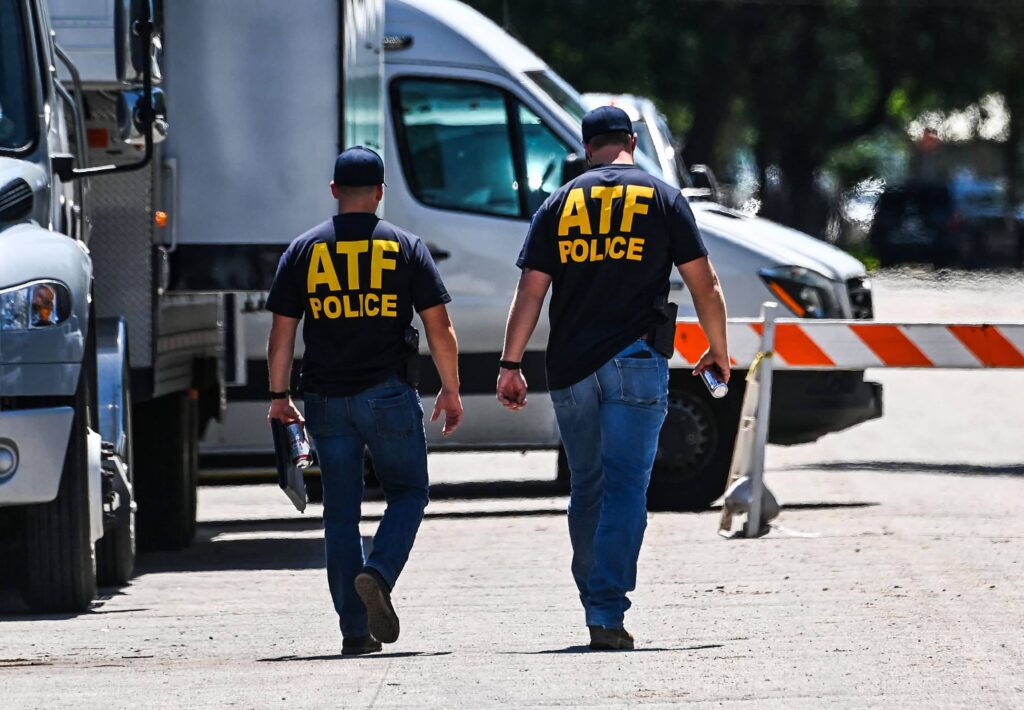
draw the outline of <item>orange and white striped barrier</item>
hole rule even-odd
[[[733,515],[739,511],[748,514],[741,537],[756,537],[768,530],[761,516],[777,512],[777,506],[762,507],[762,499],[773,500],[762,482],[774,369],[859,371],[870,368],[921,368],[950,369],[1024,368],[1024,324],[972,324],[884,323],[854,320],[775,319],[777,303],[764,303],[759,319],[737,319],[728,321],[729,350],[734,368],[749,368],[738,434],[730,469],[726,499],[719,525],[719,534],[730,535]],[[696,319],[680,319],[676,324],[675,351],[669,366],[679,368],[693,367],[709,345]]]
[[[871,321],[780,319],[775,324],[774,368],[779,369],[824,370],[861,370],[869,368],[942,368],[947,369],[1024,368],[1024,324],[974,324],[882,323]],[[764,326],[760,319],[729,320],[728,331],[730,354],[736,367],[749,367],[760,350]],[[672,367],[684,368],[695,364],[707,347],[707,340],[695,319],[682,319],[677,322],[675,341],[675,356],[669,361]]]

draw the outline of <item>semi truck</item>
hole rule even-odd
[[[163,163],[160,143],[168,131],[165,97],[160,87],[163,7],[147,0],[0,0],[0,529],[3,581],[15,581],[31,610],[77,612],[88,608],[100,585],[125,584],[133,573],[137,543],[159,550],[187,546],[195,534],[198,440],[207,421],[220,416],[224,399],[223,295],[175,292],[167,287],[166,265],[172,249],[165,224],[174,215],[162,186]]]

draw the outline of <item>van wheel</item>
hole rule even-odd
[[[177,393],[139,404],[134,410],[133,421],[137,444],[135,485],[139,507],[138,516],[139,545],[145,550],[175,550],[187,547],[194,537],[196,525],[198,467],[197,433],[198,417],[197,402],[185,393]]]
[[[650,510],[703,510],[724,493],[739,423],[739,412],[743,394],[743,385],[731,387],[728,395],[720,400],[713,400],[700,382],[686,371],[669,391],[667,416],[661,432],[647,499]]]
[[[131,508],[133,500],[121,501],[121,505],[129,507],[128,519],[117,527],[107,530],[97,545],[97,563],[99,584],[106,586],[114,586],[126,584],[133,576],[136,556],[136,514]],[[116,451],[127,470],[128,483],[133,483],[134,476],[133,465],[133,440],[132,435],[130,378],[127,358],[122,367],[122,389],[123,397],[120,408],[126,440],[122,451]]]
[[[88,481],[88,429],[89,409],[88,368],[84,366],[74,401],[74,412],[57,498],[49,503],[27,507],[25,511],[25,570],[21,589],[24,600],[34,612],[80,612],[86,610],[96,594],[96,557],[91,538]]]

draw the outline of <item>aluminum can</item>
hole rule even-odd
[[[721,378],[716,368],[712,367],[706,369],[701,372],[700,376],[708,389],[712,397],[717,399],[725,397],[728,392],[728,386]]]
[[[310,466],[312,462],[310,447],[302,424],[298,422],[293,422],[286,427],[290,449],[290,453],[293,465],[300,469],[304,469]]]

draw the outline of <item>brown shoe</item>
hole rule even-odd
[[[632,635],[624,629],[614,629],[601,626],[588,626],[590,634],[590,642],[589,647],[593,650],[634,650],[634,639]]]
[[[373,637],[384,643],[393,643],[398,639],[400,630],[399,619],[390,600],[390,590],[386,582],[380,574],[374,569],[367,567],[354,580],[355,589],[366,607],[368,615],[369,629]]]
[[[379,652],[383,649],[381,643],[374,638],[368,634],[363,636],[343,638],[342,653],[343,656],[362,655]]]

